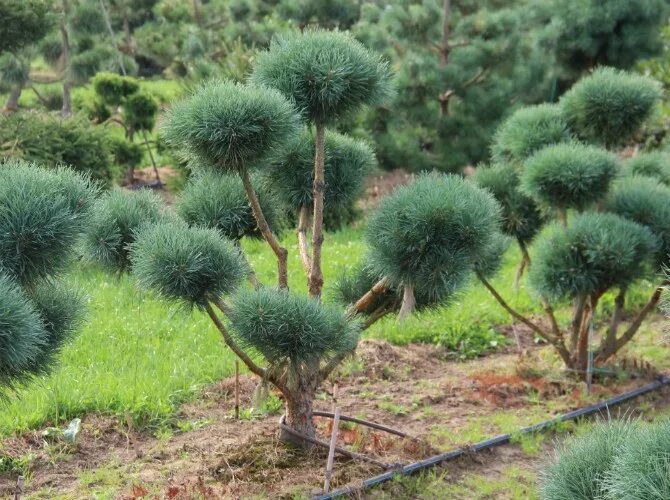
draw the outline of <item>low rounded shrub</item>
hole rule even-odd
[[[605,201],[604,209],[647,227],[660,240],[656,256],[657,268],[660,269],[670,261],[670,188],[659,183],[654,179],[642,177],[635,177],[617,182]]]
[[[242,346],[250,348],[263,355],[267,361],[275,365],[288,362],[296,367],[302,363],[313,364],[338,353],[350,351],[358,341],[359,325],[347,318],[341,310],[328,306],[304,295],[298,295],[290,292],[262,287],[255,290],[243,290],[237,293],[232,302],[230,318],[232,330],[235,337]]]
[[[605,483],[609,472],[622,446],[627,442],[635,438],[638,432],[637,424],[632,421],[600,421],[591,426],[587,433],[568,438],[556,451],[553,461],[541,476],[540,492],[543,500],[580,500],[609,499],[608,489]],[[634,498],[625,496],[613,498]],[[654,498],[652,497],[635,497],[639,498]]]
[[[630,176],[641,176],[654,178],[666,185],[670,186],[670,153],[659,151],[640,153],[628,159],[623,162],[623,173]]]
[[[115,73],[105,72],[99,72],[91,80],[94,91],[102,98],[105,104],[112,106],[120,106],[124,98],[139,91],[139,82],[134,78],[120,75]]]
[[[238,175],[213,171],[205,171],[193,175],[182,192],[177,208],[180,215],[189,225],[217,229],[223,236],[232,240],[238,240],[245,236],[257,238],[261,237],[257,224],[246,196],[242,182]],[[281,212],[278,207],[277,200],[264,188],[259,189],[260,183],[254,180],[255,189],[264,214],[271,229],[276,233],[281,226]]]
[[[594,70],[592,74],[580,80],[562,96],[559,103],[570,127],[581,139],[603,144],[609,147],[625,143],[639,130],[641,125],[650,115],[661,95],[659,85],[653,80],[644,76],[607,67],[602,67]]]
[[[166,298],[183,300],[187,305],[204,306],[208,296],[217,296],[233,292],[248,272],[239,252],[232,243],[225,239],[214,229],[187,227],[183,222],[173,221],[167,221],[147,226],[137,234],[135,242],[131,249],[131,263],[134,274],[143,287],[156,290]]]
[[[525,162],[521,179],[522,189],[540,203],[562,209],[573,208],[581,210],[598,201],[606,194],[618,168],[616,156],[600,148],[574,143],[549,146],[537,152]]]
[[[502,226],[503,232],[523,244],[529,243],[539,231],[544,223],[546,218],[533,199],[523,192],[520,188],[519,171],[510,163],[500,163],[485,167],[478,167],[474,179],[479,186],[490,191],[499,203],[502,209]]]
[[[158,103],[154,97],[145,92],[137,92],[130,95],[123,100],[123,106],[122,111],[124,123],[134,131],[151,131],[154,127],[157,113],[159,109]]]
[[[493,158],[498,161],[522,161],[545,146],[570,141],[572,136],[567,123],[559,106],[554,104],[539,104],[541,105],[522,107],[515,112],[499,126],[494,137],[491,149]]]
[[[345,208],[351,204],[360,192],[364,176],[372,170],[376,164],[374,152],[365,142],[328,130],[325,135],[325,183],[324,204],[327,209]],[[312,133],[305,131],[288,143],[284,151],[267,171],[266,182],[268,188],[276,192],[284,203],[294,211],[304,206],[311,207],[313,203],[313,192],[315,149],[315,139]]]
[[[421,176],[410,185],[400,188],[391,196],[385,198],[370,219],[366,234],[366,240],[371,250],[369,254],[370,265],[378,275],[388,277],[393,286],[411,286],[429,297],[444,297],[452,293],[464,283],[475,262],[483,255],[499,231],[500,207],[490,193],[457,176],[433,174]]]
[[[213,81],[202,85],[189,97],[175,104],[169,114],[164,130],[164,136],[167,141],[186,155],[189,161],[226,170],[236,170],[243,166],[249,166],[257,163],[273,152],[277,146],[284,143],[298,131],[299,117],[293,106],[279,91],[267,88],[240,84],[229,81]]]
[[[658,241],[649,229],[641,225],[614,214],[587,212],[575,217],[567,228],[556,226],[536,242],[534,262],[530,270],[530,281],[534,288],[544,296],[559,299],[570,299],[580,296],[598,296],[612,287],[624,287],[644,275],[649,268],[658,247]]]
[[[147,190],[127,192],[117,188],[108,192],[95,203],[92,219],[86,231],[84,242],[86,252],[91,259],[101,265],[122,272],[128,269],[130,265],[130,246],[135,240],[136,234],[145,224],[157,222],[161,216],[161,200],[157,195]]]

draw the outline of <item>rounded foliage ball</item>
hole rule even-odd
[[[154,127],[157,113],[159,109],[158,103],[154,97],[145,92],[137,92],[130,95],[123,100],[123,119],[127,126],[131,126],[134,131],[151,131]]]
[[[624,161],[623,166],[623,173],[630,176],[641,176],[654,178],[666,185],[670,186],[670,153],[662,151],[654,151],[652,152],[640,153]]]
[[[637,500],[658,499],[670,498],[670,459],[669,455],[670,445],[670,420],[666,419],[654,425],[649,425],[634,433],[622,442],[619,452],[614,459],[606,479],[607,490],[610,498]]]
[[[94,91],[98,94],[105,104],[112,106],[119,106],[125,97],[135,93],[139,90],[139,83],[135,78],[124,76],[109,72],[99,72],[91,80]]]
[[[462,285],[476,262],[488,248],[499,229],[501,208],[490,193],[459,177],[451,175],[430,174],[420,176],[410,185],[400,188],[391,196],[384,199],[370,219],[365,237],[371,249],[369,256],[371,266],[377,274],[389,278],[393,286],[413,286],[418,293],[431,297],[442,297],[450,295]]]
[[[94,261],[103,266],[120,271],[126,271],[130,266],[130,246],[135,241],[136,233],[144,225],[156,222],[161,218],[161,199],[151,191],[143,190],[128,192],[117,188],[106,193],[96,201],[93,212],[92,219],[86,230],[84,244],[87,255]]]
[[[658,84],[648,77],[607,67],[602,67],[593,71],[591,75],[583,78],[561,97],[560,102],[565,117],[571,129],[581,138],[588,141],[602,144],[609,147],[625,143],[636,133],[651,114],[661,94]]]
[[[209,171],[203,171],[191,178],[184,189],[178,204],[178,211],[181,217],[190,225],[216,229],[225,237],[233,240],[240,240],[243,236],[261,237],[241,180],[238,175],[223,172]],[[267,222],[276,234],[281,225],[281,214],[278,209],[276,199],[254,179],[251,179]]]
[[[17,284],[5,274],[0,273],[0,384],[10,386],[19,381],[24,377],[39,368],[39,359],[43,350],[47,347],[47,332],[36,308]]]
[[[348,206],[360,192],[364,176],[374,168],[376,161],[374,153],[367,143],[335,132],[326,131],[324,144],[325,154],[325,186],[324,201],[326,208],[335,209]],[[295,211],[303,206],[313,206],[313,190],[315,151],[315,138],[308,130],[289,142],[283,152],[268,170],[266,177],[268,188],[274,190],[285,204]]]
[[[599,421],[586,433],[570,437],[556,450],[554,460],[541,475],[540,490],[543,500],[590,500],[604,498],[609,498],[605,481],[615,459],[622,445],[636,436],[639,432],[637,423],[633,421]],[[613,498],[630,498],[625,496]]]
[[[317,362],[332,355],[353,349],[357,342],[359,331],[359,324],[349,318],[339,309],[323,305],[318,301],[303,295],[264,287],[254,290],[241,290],[233,299],[229,316],[234,336],[245,347],[252,348],[264,356],[267,361],[273,364],[289,362],[295,365],[303,363]]]
[[[602,148],[574,143],[549,146],[537,152],[526,161],[521,176],[522,189],[540,203],[552,207],[562,209],[573,208],[581,210],[598,201],[607,193],[611,182],[618,170],[617,157]]]
[[[208,296],[218,296],[229,293],[235,290],[248,271],[239,252],[232,243],[225,239],[214,229],[190,227],[179,221],[166,221],[144,227],[137,235],[131,250],[131,261],[133,274],[144,288],[154,289],[167,298],[180,300],[190,305],[204,306]]]
[[[391,93],[389,68],[379,56],[370,51],[346,32],[311,29],[300,33],[293,33],[274,38],[269,50],[258,55],[250,81],[275,88],[294,101],[308,121],[319,124],[326,124],[364,104],[377,104],[383,102]]]
[[[474,262],[474,271],[479,275],[485,278],[489,278],[495,275],[502,265],[503,258],[511,243],[511,238],[500,232],[496,232],[487,244],[479,254],[477,258]]]
[[[202,85],[189,97],[173,106],[164,129],[165,141],[183,152],[187,158],[197,164],[208,165],[225,170],[234,170],[256,164],[272,154],[298,131],[300,119],[293,105],[277,90],[260,86],[239,84],[231,81],[211,81]]]
[[[543,234],[536,244],[536,251],[529,277],[531,283],[536,290],[550,298],[562,298],[571,299],[577,297],[603,293],[614,286],[626,286],[643,276],[648,270],[658,247],[657,239],[648,228],[614,214],[587,212],[575,217],[567,228],[557,225],[547,234]]]
[[[624,178],[616,184],[604,202],[604,209],[649,228],[659,241],[659,245],[656,257],[656,261],[659,268],[670,263],[670,188],[659,183],[654,179],[642,177]]]
[[[516,239],[521,243],[526,244],[530,242],[540,230],[546,219],[534,200],[520,189],[519,171],[510,163],[500,163],[485,167],[478,167],[474,177],[476,184],[490,191],[499,203],[502,209],[502,229],[504,233]]]
[[[67,168],[43,169],[27,162],[11,160],[0,167],[0,269],[24,285],[56,273],[65,266],[76,242],[85,229],[96,190],[87,177],[78,174]]]
[[[522,161],[545,146],[570,141],[572,137],[567,122],[563,116],[561,108],[554,104],[541,104],[521,108],[515,112],[499,126],[494,137],[492,148],[492,157],[498,161]]]

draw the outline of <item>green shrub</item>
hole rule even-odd
[[[145,190],[130,192],[114,189],[104,194],[95,204],[91,223],[87,229],[84,242],[87,255],[94,261],[103,266],[122,272],[127,270],[130,265],[130,246],[134,243],[137,231],[147,224],[157,222],[161,216],[161,201],[159,197],[150,191]]]
[[[112,180],[112,159],[105,131],[91,126],[90,122],[81,116],[63,119],[55,115],[26,112],[0,117],[0,153],[7,157],[19,158],[51,167],[61,164],[67,165],[78,171],[90,174],[92,178],[107,183]]]
[[[376,164],[375,154],[366,143],[328,130],[325,135],[325,184],[324,203],[327,210],[340,209],[350,206],[360,192],[364,176],[372,170]],[[283,202],[294,212],[304,206],[309,207],[313,206],[313,195],[315,138],[309,131],[305,131],[288,143],[281,155],[267,171],[266,180],[267,188],[275,191]]]
[[[175,221],[167,221],[155,225],[147,226],[137,236],[131,250],[131,263],[134,274],[143,287],[156,290],[166,298],[182,300],[188,305],[204,306],[209,296],[216,297],[234,291],[247,273],[247,268],[237,249],[214,229],[198,228],[189,228],[183,223]]]
[[[670,421],[666,421],[648,426],[630,435],[621,443],[621,447],[614,460],[607,476],[606,485],[609,498],[620,500],[658,500],[670,498]]]
[[[535,256],[529,277],[533,287],[546,297],[559,299],[563,298],[570,299],[581,296],[599,296],[612,287],[626,287],[644,275],[649,268],[658,247],[657,239],[648,228],[613,214],[587,212],[575,217],[567,228],[555,226],[552,231],[538,239],[535,251]]]
[[[604,209],[649,228],[659,241],[659,245],[656,255],[657,268],[660,269],[669,263],[670,255],[670,188],[657,182],[653,179],[641,177],[623,179],[614,186],[604,203]]]
[[[131,77],[125,77],[114,73],[106,72],[100,72],[95,75],[91,81],[95,93],[99,95],[105,104],[111,106],[120,106],[125,98],[135,93],[139,90],[139,82],[135,79]]]
[[[568,208],[584,209],[601,199],[608,191],[610,184],[618,169],[618,164],[615,155],[596,147],[573,143],[549,146],[537,152],[525,162],[521,180],[523,190],[539,202],[550,207],[564,210]]]
[[[474,265],[489,248],[498,230],[500,218],[500,206],[488,192],[456,176],[432,175],[423,175],[411,184],[398,189],[392,196],[385,198],[370,218],[366,234],[366,240],[371,250],[369,254],[370,264],[376,273],[389,278],[393,286],[413,286],[419,292],[434,298],[447,296],[463,285]]]
[[[238,175],[222,172],[208,171],[193,175],[183,190],[177,206],[180,216],[190,225],[216,229],[225,237],[232,240],[239,240],[245,236],[259,238],[261,236],[247,199],[242,182]],[[281,212],[277,205],[277,200],[265,189],[258,189],[258,182],[254,182],[261,206],[270,227],[276,232],[281,228]]]
[[[268,156],[276,148],[294,135],[298,131],[299,119],[291,103],[277,91],[255,86],[238,84],[228,81],[214,81],[202,85],[188,98],[174,105],[170,112],[164,131],[166,140],[174,147],[180,150],[193,162],[226,170],[235,170],[244,165],[252,165]]]
[[[617,70],[612,68],[603,67],[595,70],[591,75],[580,80],[567,92],[562,96],[560,103],[565,117],[570,127],[581,139],[603,144],[609,147],[626,143],[639,129],[641,125],[651,114],[660,96],[660,90],[656,82],[647,77]]]
[[[654,178],[666,185],[670,186],[670,153],[659,151],[640,153],[628,159],[623,162],[623,173],[630,176],[634,175]]]
[[[262,287],[256,290],[244,290],[237,293],[231,305],[230,321],[233,333],[240,344],[261,353],[268,362],[278,365],[288,362],[295,367],[303,363],[318,365],[320,361],[340,352],[348,352],[356,345],[360,326],[345,316],[341,310],[323,305],[307,296]]]
[[[149,94],[145,92],[136,92],[126,97],[123,101],[123,106],[122,110],[123,120],[127,127],[130,127],[133,132],[140,131],[151,131],[154,127],[157,113],[159,109],[158,102]]]
[[[600,421],[592,425],[587,434],[570,437],[556,450],[554,459],[541,476],[540,492],[543,500],[590,500],[610,498],[605,482],[620,449],[626,442],[634,440],[639,431],[637,423],[633,421]],[[633,497],[613,497],[622,499]]]
[[[137,167],[142,161],[144,153],[143,147],[141,145],[120,137],[110,135],[108,138],[108,144],[115,164],[119,166],[128,168],[133,167]]]
[[[571,141],[571,132],[559,106],[552,104],[542,104],[520,108],[499,126],[494,137],[491,149],[493,158],[498,161],[504,162],[513,160],[522,161],[544,147],[563,142]]]

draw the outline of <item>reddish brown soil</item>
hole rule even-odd
[[[82,485],[81,474],[103,466],[117,472],[117,498],[290,498],[299,493],[308,495],[320,491],[326,458],[323,450],[307,453],[291,449],[279,443],[276,437],[278,414],[250,420],[233,419],[233,380],[225,380],[210,387],[198,400],[182,407],[179,419],[200,424],[193,430],[175,433],[169,440],[134,431],[112,418],[90,415],[83,418],[82,429],[75,446],[46,445],[39,431],[5,440],[3,454],[14,457],[33,454],[26,494],[49,491],[49,496],[60,494],[70,498],[88,498],[90,483]],[[492,417],[505,413],[518,416],[520,427],[643,384],[644,378],[595,386],[592,400],[584,396],[581,383],[564,375],[559,369],[543,361],[545,350],[537,347],[527,355],[535,366],[542,365],[544,376],[528,375],[515,352],[505,352],[462,363],[449,362],[443,349],[427,345],[392,346],[379,340],[363,340],[354,360],[345,363],[331,384],[317,397],[316,408],[328,411],[337,403],[343,414],[361,417],[405,431],[420,441],[404,440],[351,425],[343,425],[339,443],[388,463],[409,463],[468,442],[466,430],[478,421],[484,438],[502,432]],[[449,465],[449,478],[457,478],[460,470],[493,470],[500,460],[523,464],[535,461],[513,447],[479,455],[460,466]],[[332,484],[336,488],[382,472],[376,465],[337,458]],[[241,377],[242,408],[250,408],[255,381],[248,377]],[[0,474],[0,496],[12,495],[16,481],[16,473]],[[319,418],[318,427],[325,440],[330,429],[330,422]]]

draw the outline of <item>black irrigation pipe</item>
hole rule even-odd
[[[397,476],[411,475],[422,470],[436,466],[444,462],[453,460],[480,451],[509,443],[514,436],[529,434],[548,430],[560,422],[565,422],[592,415],[604,409],[608,409],[643,395],[660,389],[670,383],[670,377],[666,375],[660,375],[657,380],[631,391],[619,395],[604,401],[599,402],[528,427],[523,428],[513,434],[503,434],[467,447],[460,448],[413,463],[404,466],[367,479],[359,483],[313,497],[313,500],[329,500],[346,495],[354,494],[381,484],[390,480]]]

